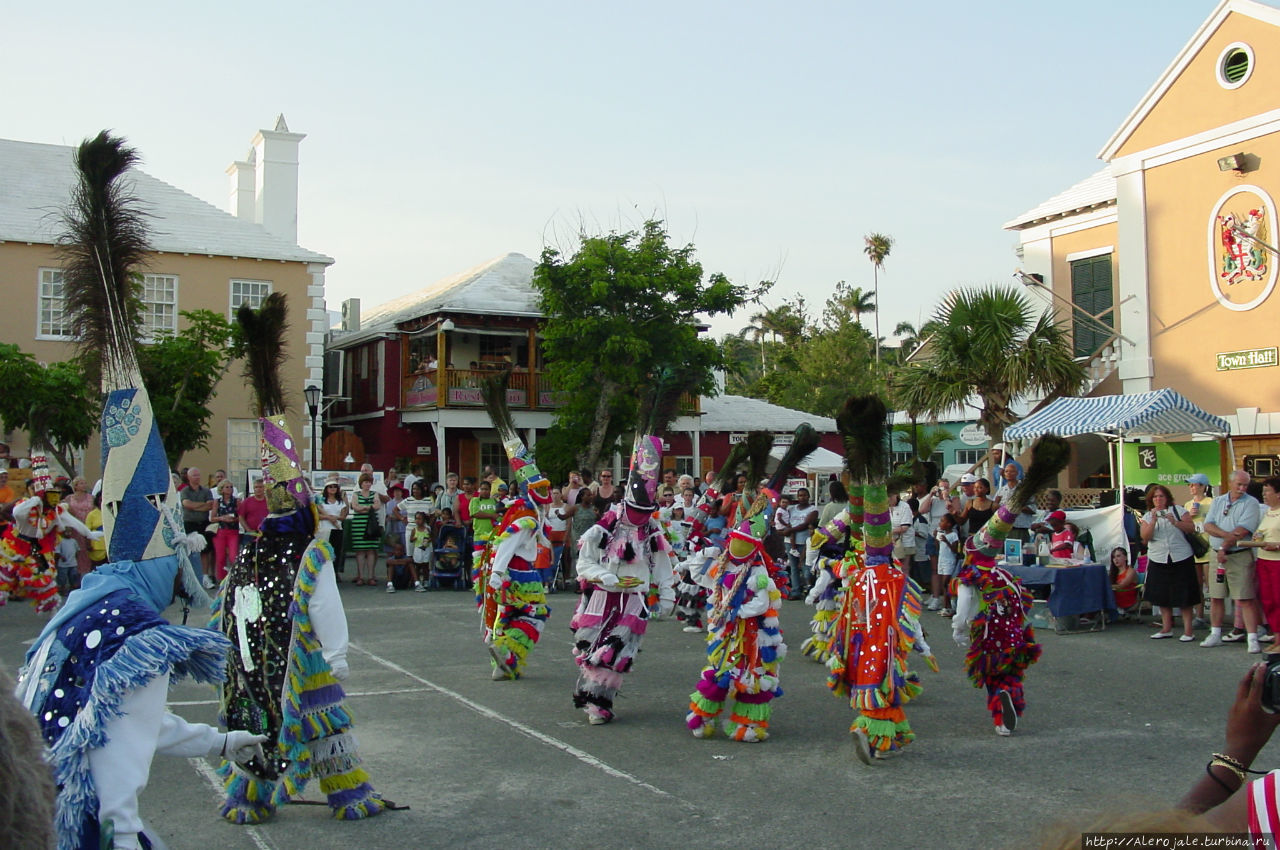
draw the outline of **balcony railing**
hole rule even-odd
[[[402,382],[402,407],[406,409],[441,408],[469,408],[483,406],[483,401],[480,388],[485,378],[493,375],[493,370],[445,368],[409,375]],[[507,400],[511,409],[554,410],[563,404],[559,393],[551,387],[545,374],[541,371],[516,369],[511,372],[508,381]],[[677,410],[683,415],[697,415],[700,411],[700,402],[697,394],[687,393],[680,397]]]

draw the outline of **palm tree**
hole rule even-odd
[[[1070,337],[1050,308],[1036,317],[1033,306],[1021,291],[995,285],[978,288],[956,289],[948,294],[932,318],[937,323],[926,358],[905,367],[896,377],[896,397],[912,416],[935,417],[977,395],[983,403],[978,419],[994,443],[1002,440],[1004,428],[1016,421],[1010,406],[1016,397],[1032,394],[1053,398],[1078,391],[1086,378],[1082,366],[1074,360]]]
[[[894,241],[890,236],[874,232],[864,237],[864,252],[873,263],[873,277],[875,298],[878,303],[878,271],[882,269],[884,261],[890,254]],[[880,358],[878,312],[875,321],[874,337],[876,338],[875,355],[877,364]]]
[[[862,314],[876,312],[877,307],[875,294],[860,287],[851,287],[843,280],[836,283],[834,292],[828,303],[828,307],[837,305],[847,312],[852,315],[854,322],[860,324]]]
[[[904,361],[920,347],[924,342],[936,329],[936,324],[935,320],[928,320],[918,330],[910,321],[901,321],[894,328],[893,335],[900,338],[900,361]]]

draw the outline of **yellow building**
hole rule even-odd
[[[128,177],[149,219],[152,252],[145,268],[143,299],[148,329],[181,329],[180,311],[207,309],[230,316],[241,303],[255,304],[273,290],[288,296],[291,324],[285,386],[292,392],[297,434],[310,437],[302,391],[307,384],[321,385],[323,373],[323,342],[327,324],[324,300],[325,271],[333,259],[297,246],[298,146],[304,135],[290,132],[281,115],[274,128],[256,133],[248,157],[229,166],[231,213],[225,212],[135,168]],[[62,277],[56,247],[60,214],[76,181],[72,147],[0,140],[0,288],[5,306],[0,312],[0,340],[17,345],[43,362],[66,358],[73,351],[62,300]],[[240,377],[240,363],[234,363],[223,380],[211,405],[209,446],[185,455],[182,464],[227,469],[239,487],[244,487],[244,471],[258,463],[257,421],[251,416],[248,391]],[[27,454],[27,434],[5,433],[16,457]],[[96,476],[100,462],[92,441],[83,461],[87,476]]]
[[[1274,95],[1280,88],[1280,10],[1251,0],[1223,0],[1098,154],[1107,167],[1005,225],[1019,234],[1024,282],[1051,293],[1059,308],[1069,301],[1076,355],[1089,362],[1090,394],[1135,393],[1169,387],[1231,424],[1234,457],[1257,477],[1280,472],[1280,363],[1276,330],[1280,299],[1274,292],[1278,262],[1275,193],[1280,192],[1280,112]]]

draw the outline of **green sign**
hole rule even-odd
[[[1180,442],[1145,443],[1123,443],[1124,478],[1126,486],[1144,486],[1155,483],[1169,485],[1182,484],[1189,475],[1196,473],[1204,473],[1216,487],[1219,482],[1219,444],[1215,441],[1184,441]]]
[[[1243,369],[1276,366],[1279,361],[1277,347],[1271,347],[1222,353],[1216,355],[1218,371]]]

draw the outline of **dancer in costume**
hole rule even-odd
[[[519,489],[518,498],[505,510],[479,560],[476,572],[476,592],[483,623],[485,643],[493,659],[492,679],[497,680],[518,679],[523,672],[530,653],[538,641],[550,611],[546,603],[546,590],[537,567],[539,550],[551,547],[545,533],[547,506],[551,503],[550,482],[542,475],[515,428],[506,400],[508,371],[484,382],[483,397],[491,419],[502,441]]]
[[[1041,650],[1029,620],[1032,598],[1015,576],[995,564],[1003,549],[1003,544],[1023,506],[1030,503],[1038,490],[1048,485],[1066,465],[1071,454],[1066,441],[1048,434],[1036,444],[1028,471],[1010,498],[1001,502],[995,515],[966,543],[966,560],[958,575],[959,588],[955,614],[952,619],[953,639],[968,650],[965,661],[968,675],[975,687],[984,687],[996,734],[1007,737],[1015,730],[1025,709],[1023,681],[1026,669],[1040,658]]]
[[[46,457],[39,453],[32,453],[31,496],[15,503],[12,508],[13,521],[0,535],[0,607],[10,598],[32,600],[38,614],[49,614],[57,609],[60,599],[56,582],[57,547],[61,538],[73,530],[88,539],[101,539],[102,531],[91,531],[60,502],[60,492],[53,488]]]
[[[208,604],[188,564],[189,547],[202,548],[203,537],[184,535],[179,503],[149,401],[137,367],[131,313],[133,274],[146,248],[142,220],[116,181],[136,160],[137,155],[104,132],[78,149],[75,160],[81,175],[66,221],[70,229],[63,280],[75,338],[98,359],[105,399],[102,421],[104,531],[109,562],[87,575],[31,646],[17,695],[36,717],[48,747],[57,785],[56,826],[59,850],[91,850],[153,846],[138,811],[138,796],[145,787],[154,754],[190,757],[217,754],[244,760],[254,754],[263,738],[243,732],[220,733],[209,725],[190,723],[164,709],[170,681],[189,676],[200,682],[218,682],[224,673],[228,641],[217,632],[171,625],[159,614],[171,603],[179,576],[187,594]]]
[[[920,628],[921,590],[892,559],[887,486],[884,479],[886,407],[878,396],[849,398],[840,414],[848,467],[854,480],[866,482],[862,490],[864,512],[862,530],[866,558],[847,556],[833,567],[833,574],[843,585],[840,609],[831,631],[828,686],[836,696],[847,696],[857,714],[851,727],[857,758],[866,763],[907,746],[914,738],[903,707],[922,691],[917,676],[908,669],[907,660],[912,648],[924,655],[932,669],[939,670]],[[832,522],[823,531],[825,538],[838,534],[838,526]]]
[[[283,338],[287,327],[285,296],[272,292],[256,313],[245,304],[236,315],[247,341],[246,375],[255,393],[262,431],[261,456],[268,511],[259,535],[244,546],[221,587],[210,627],[226,635],[235,647],[229,659],[227,680],[220,693],[220,716],[229,729],[244,729],[267,737],[266,756],[241,765],[228,759],[219,768],[227,794],[220,813],[229,821],[242,824],[262,822],[316,777],[336,818],[351,820],[377,815],[386,807],[363,769],[340,681],[348,676],[348,631],[329,544],[316,539],[317,515],[285,415],[286,406],[277,368],[284,361]]]
[[[580,671],[573,699],[575,706],[584,709],[592,725],[604,724],[614,719],[614,699],[639,650],[651,613],[647,599],[652,585],[658,598],[657,615],[668,616],[674,608],[674,571],[670,547],[653,517],[658,474],[661,460],[660,439],[644,435],[635,443],[623,502],[609,509],[581,538],[577,572],[584,589],[570,625],[575,633],[574,656]]]
[[[786,575],[765,550],[765,539],[771,531],[780,486],[794,466],[818,445],[818,434],[806,423],[796,429],[791,443],[769,482],[760,488],[752,504],[743,511],[743,519],[728,535],[725,550],[712,560],[706,570],[695,570],[694,578],[711,590],[711,611],[708,618],[707,663],[691,696],[685,723],[696,738],[712,737],[717,718],[730,702],[730,715],[724,721],[725,733],[732,741],[757,742],[767,740],[773,700],[780,695],[779,665],[786,653],[777,613],[784,594],[778,583],[778,574]],[[773,436],[761,431],[763,452],[753,458],[750,479],[758,480]]]
[[[849,487],[849,506],[833,517],[827,525],[814,531],[808,542],[809,551],[816,550],[815,557],[816,578],[805,599],[806,604],[814,606],[815,611],[810,623],[811,634],[801,645],[801,654],[824,665],[830,660],[834,626],[843,602],[843,581],[835,575],[837,566],[848,558],[860,563],[865,562],[862,532],[864,513],[863,493],[861,483]]]

